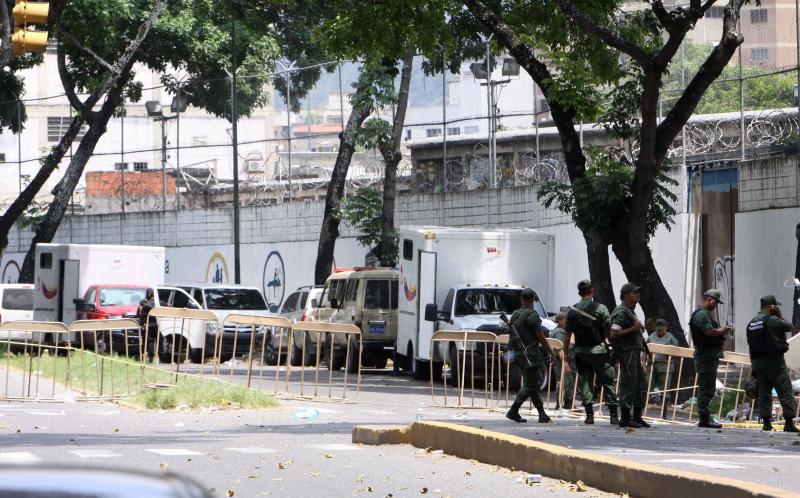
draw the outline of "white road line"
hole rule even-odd
[[[348,451],[359,450],[363,449],[363,448],[350,444],[322,444],[318,445],[309,445],[310,449],[311,448],[327,451]]]
[[[243,448],[224,448],[227,450],[248,454],[260,454],[275,453],[277,450],[269,448],[251,447],[245,447]]]
[[[166,449],[146,449],[145,451],[165,456],[184,456],[201,455],[203,454],[192,450],[176,448],[168,448]]]
[[[691,453],[692,457],[703,458],[738,459],[769,459],[773,458],[790,459],[800,459],[800,453],[787,451],[781,454],[745,453],[740,453],[736,454],[730,453]],[[610,452],[598,451],[598,453],[609,455],[618,456],[622,458],[638,456],[651,457],[661,456],[666,457],[686,454],[686,452],[655,452],[633,451],[633,450],[622,454],[618,452]]]
[[[736,447],[735,449],[741,450],[745,452],[753,452],[769,454],[776,454],[781,452],[781,450],[774,448],[747,447]]]
[[[98,416],[111,416],[120,414],[120,412],[116,410],[90,410],[85,413]]]
[[[107,450],[71,450],[68,452],[80,458],[111,458],[120,457],[123,455]]]
[[[25,412],[30,415],[41,416],[61,416],[65,415],[65,411],[61,410],[62,411],[44,410],[26,410]]]
[[[682,463],[694,465],[702,467],[717,469],[739,469],[743,467],[741,467],[722,462],[716,462],[703,460],[689,459],[665,459],[667,460],[662,460],[658,463]]]
[[[365,414],[366,413],[377,415],[396,415],[396,413],[394,412],[385,411],[381,410],[364,410]]]
[[[0,464],[20,464],[31,463],[36,462],[42,459],[29,452],[2,452],[0,455]]]
[[[340,411],[328,409],[326,408],[317,408],[317,411],[322,414],[338,414],[341,412]]]

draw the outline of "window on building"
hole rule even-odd
[[[127,171],[128,169],[128,163],[126,162],[124,163],[118,162],[114,164],[114,168],[116,171],[120,171],[124,170]]]
[[[405,139],[407,140],[411,140],[412,136],[412,130],[410,129],[406,129]]]
[[[705,16],[707,18],[721,19],[724,15],[724,11],[723,7],[719,6],[712,6],[706,11]]]
[[[134,171],[146,171],[148,168],[148,163],[146,162],[135,162],[134,161],[133,166]]]
[[[769,58],[769,52],[768,48],[764,47],[758,47],[754,48],[751,48],[751,53],[750,57],[752,62],[766,62]]]
[[[478,126],[466,126],[464,129],[464,133],[467,134],[474,134],[479,132],[480,131]]]
[[[762,8],[760,9],[755,9],[751,10],[750,15],[750,19],[752,24],[761,23],[768,23],[768,11]]]
[[[6,162],[6,157],[5,153],[0,153],[0,162]]]
[[[460,135],[461,133],[461,128],[459,127],[450,127],[448,128],[447,129],[447,134],[451,136],[456,135]]]
[[[434,137],[441,136],[443,131],[439,128],[428,128],[430,129],[426,129],[426,136],[429,137]]]
[[[72,120],[70,117],[47,117],[47,136],[48,142],[59,142],[63,136],[68,130]],[[84,135],[86,131],[86,126],[84,125],[80,129],[75,138],[76,141],[81,139]]]

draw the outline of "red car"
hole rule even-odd
[[[81,308],[86,311],[78,311],[78,319],[109,319],[122,318],[126,315],[134,315],[137,311],[139,304],[145,297],[147,286],[142,286],[107,284],[89,286],[87,290]],[[123,354],[126,353],[125,335],[124,331],[113,331],[110,338],[113,351]],[[132,354],[138,354],[138,348],[139,340],[138,335],[128,330],[127,353]],[[94,345],[93,334],[84,335],[84,345],[93,349]]]

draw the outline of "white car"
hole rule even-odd
[[[33,298],[34,286],[31,284],[0,284],[0,323],[25,320],[29,321],[33,319]],[[17,332],[10,331],[8,332],[0,332],[0,343],[10,341],[19,343],[22,342],[31,342],[32,338],[32,332],[17,331]],[[12,344],[10,347],[11,352],[21,351],[25,347],[19,344]]]

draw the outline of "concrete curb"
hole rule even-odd
[[[501,433],[444,422],[416,422],[409,427],[387,426],[357,426],[353,428],[352,442],[370,445],[391,444],[410,444],[419,448],[441,449],[448,454],[485,463],[544,475],[548,477],[575,482],[580,479],[589,486],[615,493],[624,492],[637,497],[679,496],[683,498],[735,498],[798,497],[800,494],[756,483],[721,477],[711,477],[699,473],[675,470],[563,447]]]

